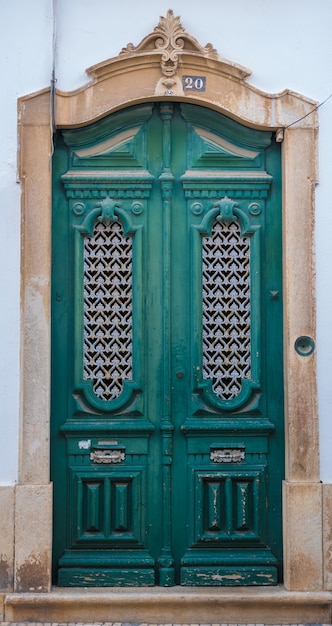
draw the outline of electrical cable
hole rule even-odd
[[[57,43],[56,22],[56,16],[57,12],[56,7],[56,0],[52,0],[52,25],[53,29],[52,36],[52,71],[51,75],[50,96],[50,113],[51,143],[51,157],[54,153],[54,136],[56,129],[55,95],[56,73],[56,47]]]
[[[332,92],[329,96],[320,103],[317,105],[309,112],[303,116],[299,118],[285,127],[286,130],[300,121],[306,118],[316,111],[322,106],[332,97]]]

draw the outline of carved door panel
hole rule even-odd
[[[221,115],[194,105],[166,103],[140,105],[117,113],[88,127],[59,133],[54,159],[52,471],[55,497],[54,550],[54,581],[60,585],[213,585],[276,584],[281,578],[281,486],[283,458],[280,156],[272,134],[246,128]]]

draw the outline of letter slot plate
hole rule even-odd
[[[216,463],[238,463],[245,460],[245,448],[221,448],[219,449],[211,449],[210,454],[210,460]]]
[[[118,449],[97,449],[90,453],[90,460],[98,464],[114,464],[119,463],[125,461],[125,451]]]

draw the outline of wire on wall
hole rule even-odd
[[[53,156],[54,150],[54,134],[56,130],[56,122],[55,99],[56,71],[56,50],[57,42],[56,21],[57,9],[56,4],[56,0],[52,0],[52,26],[53,30],[52,35],[52,71],[51,75],[50,96],[50,110],[51,144],[51,156]]]
[[[52,0],[52,25],[53,29],[52,36],[52,67],[50,91],[50,109],[51,145],[51,156],[53,156],[54,150],[54,136],[56,129],[55,85],[57,81],[56,76],[56,62],[57,40],[57,24],[56,20],[57,14],[57,0]],[[332,98],[332,93],[321,102],[316,105],[313,109],[303,116],[297,119],[285,127],[284,130],[289,128],[311,115],[326,103],[330,99]]]
[[[294,125],[306,118],[312,114],[316,111],[322,106],[332,97],[332,92],[328,97],[314,107],[313,109],[303,116],[299,118],[285,127],[285,129],[289,128]]]

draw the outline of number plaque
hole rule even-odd
[[[206,77],[204,76],[196,76],[186,75],[182,77],[182,80],[183,90],[199,91],[204,92],[206,88]]]

